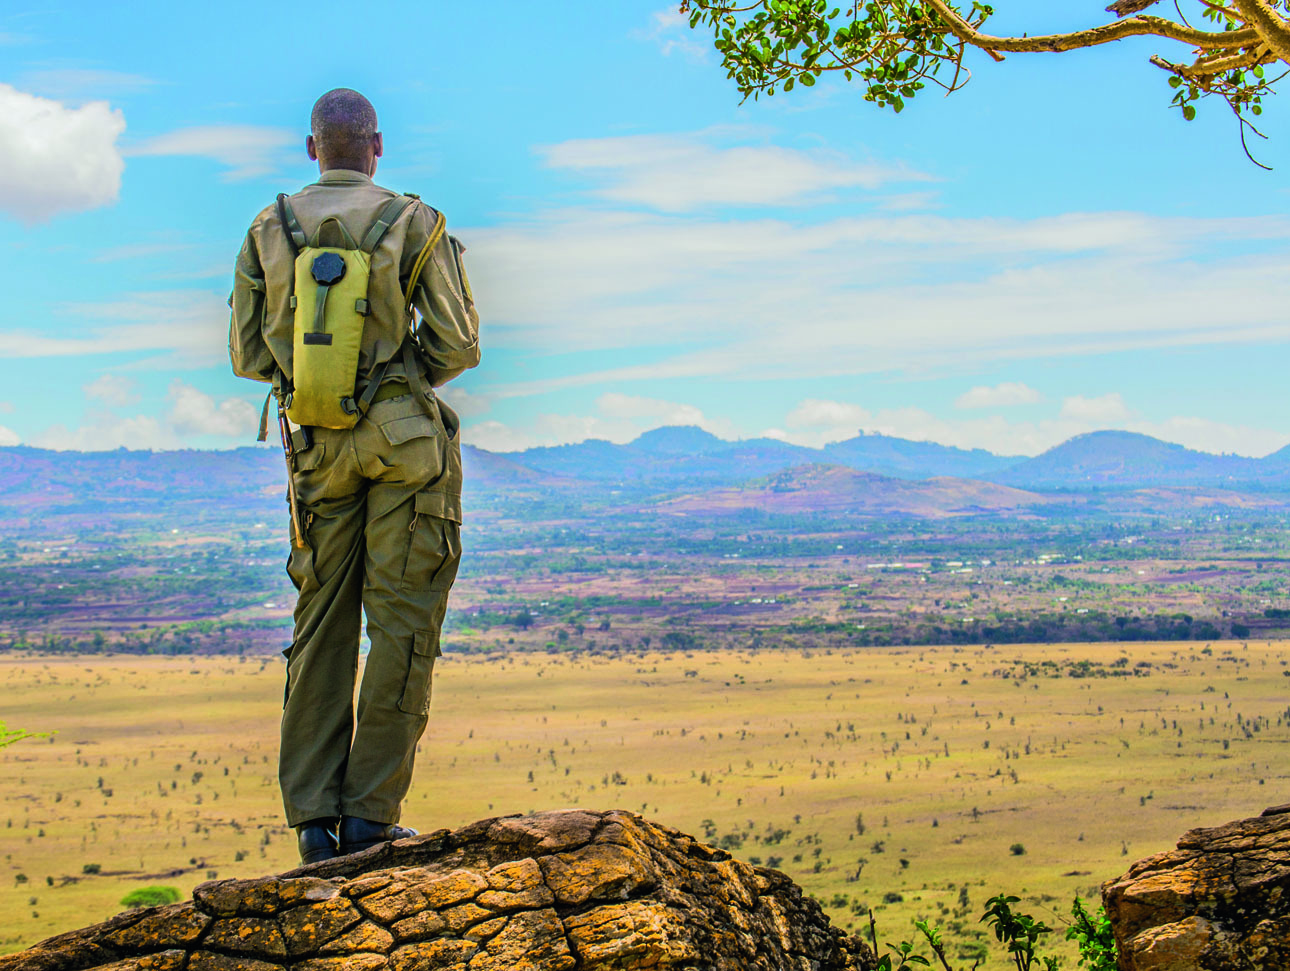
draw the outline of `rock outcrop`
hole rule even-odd
[[[1136,862],[1124,876],[1103,886],[1103,898],[1115,932],[1121,971],[1287,971],[1290,967],[1290,804],[1266,810],[1261,817],[1233,822],[1220,827],[1190,831],[1179,840],[1177,849]]]
[[[262,879],[213,881],[197,887],[191,902],[125,913],[100,925],[54,937],[26,951],[0,958],[0,971],[366,971],[629,971],[633,969],[735,971],[870,971],[874,956],[860,940],[831,927],[818,904],[781,873],[735,861],[728,854],[630,813],[570,811],[487,819],[453,832],[445,830],[371,848],[364,852]]]

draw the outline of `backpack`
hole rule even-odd
[[[289,300],[293,313],[293,386],[285,401],[287,417],[297,425],[341,429],[354,428],[369,406],[389,361],[380,362],[379,373],[371,374],[364,394],[356,401],[355,394],[365,318],[369,312],[368,291],[372,255],[388,230],[416,199],[410,196],[397,196],[385,205],[360,243],[356,243],[336,216],[325,217],[311,238],[307,239],[284,193],[277,196],[277,212],[295,257],[293,294]],[[442,215],[418,258],[411,279],[407,312],[411,312],[411,292],[428,256],[443,231]],[[319,245],[321,233],[330,222],[338,229],[345,246],[331,247]]]

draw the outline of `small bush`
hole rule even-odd
[[[93,875],[101,873],[101,865],[97,863],[89,863],[82,866],[82,873],[86,875]]]
[[[125,908],[132,909],[159,906],[175,903],[180,900],[180,893],[176,888],[167,886],[151,886],[135,890],[125,896],[120,903]]]
[[[1025,855],[1027,851],[1023,844],[1019,843],[1014,843],[1009,848],[1010,853],[1014,856],[1020,856]]]

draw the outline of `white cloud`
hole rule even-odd
[[[463,426],[462,435],[463,443],[494,452],[504,452],[521,451],[536,443],[532,435],[495,420],[490,420]]]
[[[253,438],[258,428],[259,413],[255,406],[241,398],[227,398],[217,402],[213,397],[192,386],[177,380],[171,383],[168,394],[170,409],[166,420],[179,435],[207,435],[232,438],[239,437]]]
[[[4,161],[0,169],[0,209],[27,224],[39,223],[59,213],[93,209],[116,201],[119,192],[124,163],[115,141],[126,128],[122,113],[100,100],[71,109],[58,101],[29,94],[6,84],[0,84],[0,156]]]
[[[955,406],[960,409],[968,409],[1004,407],[1036,403],[1043,399],[1039,392],[1023,383],[1017,382],[1004,382],[994,386],[976,386],[958,397],[955,402]]]
[[[436,394],[443,400],[462,418],[472,418],[488,412],[492,408],[493,400],[491,396],[468,391],[455,385],[450,385],[436,390]]]
[[[1230,452],[1252,456],[1263,456],[1284,446],[1290,438],[1286,433],[1253,426],[1232,425],[1194,417],[1173,417],[1159,422],[1135,418],[1117,393],[1094,398],[1068,398],[1057,418],[1032,421],[1010,421],[1001,416],[943,419],[926,410],[913,407],[871,410],[852,403],[813,399],[804,400],[788,413],[784,428],[765,431],[766,436],[813,447],[854,437],[860,430],[919,441],[928,441],[966,449],[983,448],[1001,455],[1035,455],[1080,434],[1112,428],[1138,432],[1201,451]]]
[[[21,440],[17,433],[5,426],[0,425],[0,447],[7,447],[19,445]]]
[[[123,407],[137,402],[139,398],[138,385],[134,379],[110,373],[106,373],[87,384],[82,389],[87,396],[115,407]]]
[[[595,173],[610,183],[593,193],[608,200],[643,205],[670,212],[734,205],[796,205],[842,188],[873,190],[887,183],[924,180],[928,177],[899,167],[872,162],[858,162],[821,150],[809,152],[772,145],[723,147],[703,135],[636,135],[567,141],[541,149],[548,166],[584,173]]]
[[[169,385],[166,411],[161,416],[138,414],[125,416],[98,409],[90,410],[90,420],[75,428],[59,423],[32,436],[31,443],[38,447],[62,450],[98,451],[118,448],[166,450],[196,446],[195,437],[210,437],[233,440],[230,444],[252,444],[258,427],[258,409],[246,400],[239,398],[216,399],[189,384],[176,380]],[[85,387],[86,393],[116,407],[132,403],[133,382],[126,379],[108,381],[113,375],[105,375]]]
[[[634,440],[647,430],[667,425],[694,425],[719,437],[733,440],[737,435],[734,424],[727,419],[709,417],[693,405],[653,398],[607,393],[596,399],[596,415],[538,414],[521,426],[493,420],[464,424],[463,441],[491,451],[516,451],[538,446],[555,446],[595,439],[621,444]]]
[[[208,125],[181,129],[148,139],[130,148],[126,153],[131,156],[193,156],[209,158],[229,167],[224,177],[229,181],[253,178],[274,172],[282,164],[287,148],[297,140],[295,134],[282,129],[245,125]]]
[[[640,396],[634,396],[611,392],[600,395],[596,401],[597,409],[607,417],[638,420],[653,422],[655,427],[662,425],[701,425],[708,421],[700,409],[692,405]]]
[[[182,447],[182,443],[172,430],[160,420],[151,416],[138,415],[124,418],[113,415],[99,415],[92,421],[73,429],[61,424],[54,425],[32,437],[30,444],[37,447],[58,450],[103,451],[119,448],[138,449],[172,449]]]
[[[764,436],[813,447],[820,447],[827,443],[844,440],[857,436],[873,419],[873,414],[867,409],[855,404],[829,400],[806,398],[788,413],[785,423],[790,431],[775,428],[765,431]]]
[[[1073,396],[1064,399],[1059,417],[1063,419],[1093,424],[1109,425],[1130,419],[1130,413],[1120,393],[1116,392],[1095,397]]]

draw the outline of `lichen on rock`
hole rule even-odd
[[[631,813],[571,810],[482,820],[454,832],[442,830],[263,879],[213,881],[197,887],[191,902],[121,914],[110,921],[47,940],[26,951],[0,958],[0,971],[281,971],[634,971],[869,971],[876,963],[867,945],[831,926],[819,905],[782,873],[737,862],[726,853]]]
[[[1287,971],[1290,967],[1290,804],[1269,809],[1259,817],[1188,832],[1179,840],[1177,849],[1136,862],[1125,875],[1103,886],[1104,902],[1114,930],[1121,971]]]

